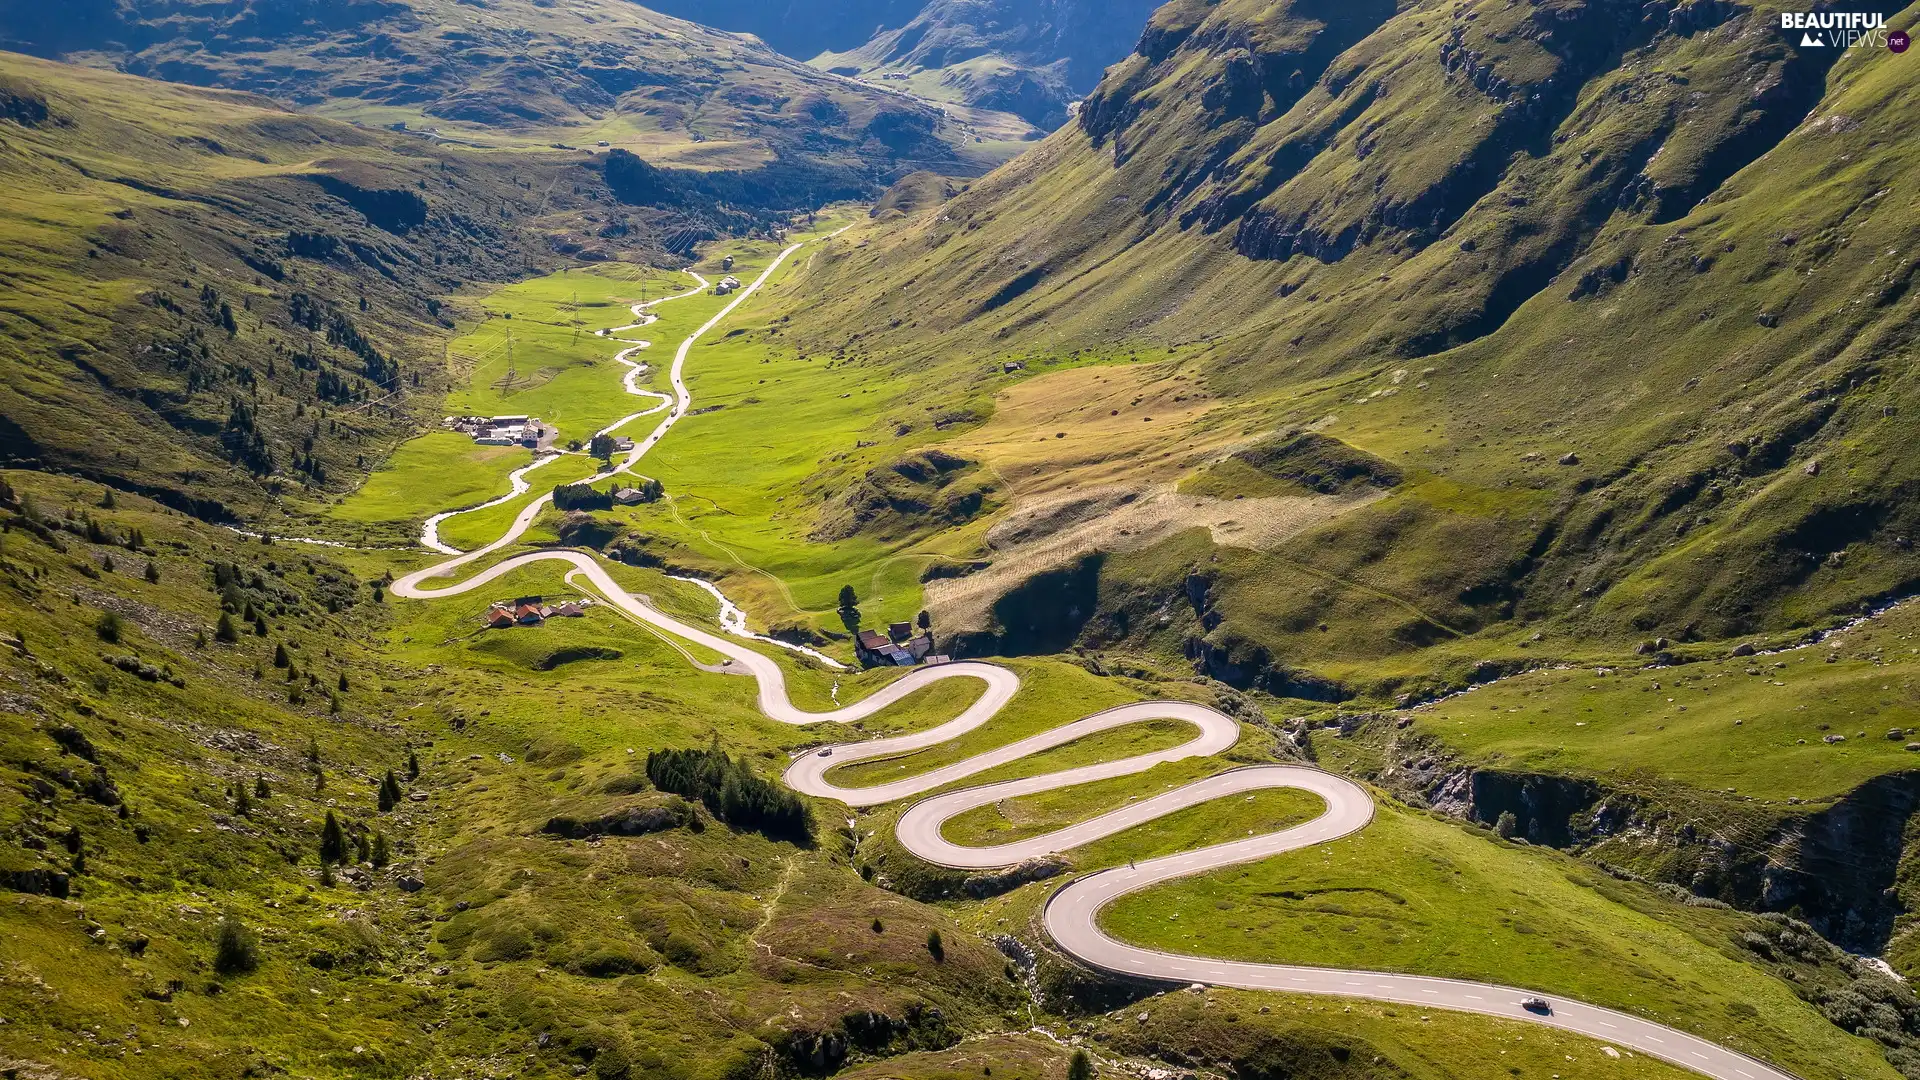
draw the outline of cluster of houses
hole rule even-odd
[[[516,626],[539,626],[549,618],[566,617],[576,618],[585,616],[585,610],[592,602],[588,599],[568,600],[549,604],[541,595],[520,597],[510,601],[500,601],[491,605],[485,619],[486,625],[493,629],[506,629]]]
[[[443,420],[443,427],[467,434],[478,444],[504,446],[521,445],[531,449],[543,449],[550,444],[556,433],[536,418],[526,415],[516,414],[490,417],[464,416],[448,417]]]
[[[915,635],[911,623],[896,622],[889,625],[888,632],[884,635],[873,629],[862,629],[855,635],[856,653],[860,661],[867,666],[893,666],[908,667],[923,663],[931,665],[947,663],[951,659],[947,655],[933,653],[934,641],[930,631]]]
[[[741,287],[741,282],[735,275],[727,274],[716,284],[712,295],[721,296],[727,295]]]

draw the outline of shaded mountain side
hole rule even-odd
[[[946,359],[972,393],[989,393],[1000,368],[978,358],[1176,345],[1170,366],[1201,378],[1249,440],[1295,427],[1321,431],[1405,474],[1392,494],[1254,560],[1266,575],[1291,564],[1315,584],[1278,602],[1223,573],[1214,588],[1222,620],[1277,656],[1343,668],[1386,640],[1408,651],[1459,633],[1520,637],[1535,631],[1707,638],[1830,620],[1873,600],[1920,589],[1920,525],[1911,368],[1916,230],[1902,203],[1917,92],[1905,59],[1884,49],[1802,48],[1769,7],[1564,0],[1531,4],[1176,3],[1158,10],[1133,55],[1110,71],[1074,125],[920,218],[866,226],[865,240],[812,266],[819,344],[907,364]],[[1428,631],[1380,634],[1415,611]]]
[[[965,170],[953,155],[957,128],[903,150],[890,136],[902,123],[932,131],[942,123],[937,111],[907,98],[824,74],[748,38],[715,31],[620,0],[596,0],[558,5],[534,0],[492,0],[483,6],[450,0],[364,0],[335,4],[296,0],[160,0],[49,6],[0,1],[0,48],[100,65],[159,79],[260,92],[286,104],[364,122],[490,145],[612,142],[657,160],[695,167],[745,168],[788,157],[857,170],[867,177],[896,171],[901,157]]]
[[[754,34],[779,51],[833,71],[874,80],[885,74],[914,76],[906,85],[923,96],[1014,115],[1041,129],[1053,130],[1067,119],[1067,105],[1092,90],[1108,66],[1126,57],[1154,5],[1150,0],[861,0],[845,4],[814,0],[754,0],[719,6],[684,0],[657,0],[651,8],[722,29]]]
[[[579,256],[658,258],[662,235],[756,223],[751,206],[729,212],[614,206],[593,159],[549,153],[507,161],[297,114],[253,95],[197,89],[0,54],[0,95],[13,104],[0,124],[7,243],[0,247],[0,455],[9,466],[72,471],[213,520],[275,521],[277,502],[347,490],[445,391],[441,344],[453,331],[459,294],[474,285],[523,278],[555,263],[557,250]]]
[[[1066,122],[1069,104],[1093,90],[1109,65],[1126,56],[1154,5],[1146,0],[991,0],[932,0],[900,25],[884,25],[856,47],[847,44],[814,59],[833,70],[866,75],[916,76],[908,82],[926,94],[976,107],[1012,113],[1045,131]]]
[[[823,52],[853,48],[881,31],[902,26],[919,14],[925,0],[751,0],[725,5],[714,5],[692,0],[659,0],[647,6],[670,15],[728,31],[752,34],[787,56],[806,59]]]

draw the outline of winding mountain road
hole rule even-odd
[[[620,586],[594,556],[576,550],[544,551],[514,556],[456,582],[429,584],[516,541],[550,499],[535,499],[496,542],[394,580],[390,591],[398,597],[427,600],[466,594],[526,565],[565,562],[567,581],[587,586],[634,619],[727,657],[728,668],[756,679],[760,711],[773,720],[792,725],[854,721],[880,713],[925,686],[955,678],[978,680],[985,691],[957,717],[928,730],[810,752],[795,759],[782,777],[793,790],[867,807],[920,795],[1097,732],[1157,719],[1182,720],[1197,729],[1193,739],[1172,748],[1108,762],[937,794],[911,806],[898,820],[898,838],[910,852],[933,863],[962,870],[1000,867],[1069,850],[1191,806],[1264,789],[1286,787],[1308,791],[1326,801],[1327,812],[1303,825],[1085,875],[1055,891],[1044,910],[1044,928],[1062,950],[1092,967],[1153,980],[1368,999],[1424,1008],[1477,1013],[1552,1027],[1658,1058],[1717,1080],[1796,1080],[1790,1074],[1707,1040],[1619,1011],[1556,998],[1549,1014],[1530,1012],[1521,1004],[1533,991],[1458,980],[1292,965],[1227,961],[1130,946],[1107,935],[1097,924],[1100,910],[1122,896],[1166,882],[1340,839],[1365,827],[1373,817],[1373,800],[1359,784],[1319,770],[1286,764],[1235,768],[1050,833],[993,847],[967,848],[945,840],[941,826],[959,813],[997,801],[1140,772],[1160,763],[1221,753],[1238,742],[1239,722],[1217,710],[1189,702],[1151,701],[1115,707],[907,779],[865,788],[843,788],[826,777],[831,767],[937,746],[983,726],[1010,702],[1021,687],[1018,675],[1003,666],[968,661],[917,669],[855,704],[811,713],[792,704],[779,663],[739,641],[678,621]],[[758,289],[801,244],[785,248],[739,296],[679,344],[670,373],[674,394],[669,413],[614,471],[629,471],[686,412],[691,399],[681,375],[690,348]]]

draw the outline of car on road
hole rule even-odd
[[[823,757],[831,757],[833,752],[832,747],[827,747],[822,749],[818,752],[818,756]]]
[[[1520,1004],[1527,1011],[1543,1015],[1552,1015],[1552,1005],[1546,999],[1539,997],[1531,997],[1523,1000]]]

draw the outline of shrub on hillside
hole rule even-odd
[[[233,915],[227,915],[221,921],[217,930],[214,966],[216,971],[224,975],[233,975],[250,973],[258,968],[259,964],[257,941],[252,932]]]

